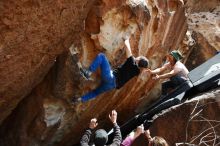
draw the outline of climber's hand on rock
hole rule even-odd
[[[92,118],[94,119],[91,119],[89,126],[90,129],[93,129],[97,127],[98,123],[96,118]]]
[[[124,42],[125,41],[128,40],[128,42],[130,37],[127,35],[122,38]]]

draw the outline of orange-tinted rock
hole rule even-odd
[[[186,62],[186,64],[190,70],[194,68],[200,64],[204,62],[216,54],[216,51],[219,51],[220,45],[220,40],[219,42],[218,38],[220,35],[219,31],[216,29],[219,27],[220,21],[219,17],[220,13],[219,14],[220,6],[220,2],[215,0],[210,2],[206,1],[199,1],[198,3],[192,0],[188,0],[186,4],[186,10],[188,29],[188,36],[192,35],[191,36],[193,43],[189,44],[188,45],[190,52],[190,54]]]
[[[82,0],[78,0],[72,1],[68,0],[46,1],[22,1],[4,0],[0,2],[0,32],[1,36],[0,47],[0,95],[1,99],[0,104],[0,123],[5,119],[23,98],[29,94],[34,87],[41,82],[50,69],[56,61],[56,57],[67,50],[73,42],[77,44],[79,36],[74,34],[80,33],[80,30],[83,29],[83,21],[86,17],[87,13],[92,1]]]
[[[152,135],[158,135],[164,137],[168,141],[170,145],[175,145],[175,143],[188,143],[196,145],[201,145],[206,143],[208,145],[217,145],[220,140],[218,136],[220,133],[220,129],[219,125],[220,117],[219,113],[220,107],[220,90],[218,89],[206,94],[198,96],[198,97],[179,106],[172,108],[169,112],[164,114],[157,119],[156,120],[151,128]]]
[[[189,9],[189,11],[194,12],[200,12],[211,11],[215,9],[215,7],[219,6],[220,4],[220,2],[217,0],[208,1],[204,0],[198,0],[200,1],[192,0],[184,0],[186,5]]]
[[[170,146],[179,145],[204,145],[202,144],[211,145],[218,145],[220,138],[219,140],[220,129],[219,125],[220,117],[219,113],[220,107],[220,88],[217,89],[196,97],[180,105],[174,107],[168,110],[163,111],[150,128],[151,136],[160,136],[164,138],[168,142]],[[132,146],[142,146],[147,145],[148,142],[146,136],[142,135],[137,139],[135,140]]]

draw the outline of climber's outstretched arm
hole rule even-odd
[[[132,56],[131,48],[130,45],[129,38],[124,41],[125,44],[126,56],[128,58]]]
[[[151,74],[155,75],[156,74],[160,74],[160,73],[165,71],[165,70],[169,68],[170,64],[168,63],[164,64],[163,66],[153,70],[147,69],[145,70]]]

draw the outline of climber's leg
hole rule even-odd
[[[93,98],[94,98],[100,94],[113,89],[116,87],[114,77],[113,75],[113,80],[112,78],[110,82],[105,82],[103,81],[98,88],[95,89],[89,92],[81,97],[82,102],[85,102]]]
[[[115,88],[116,86],[115,78],[111,69],[111,67],[107,58],[103,53],[99,53],[90,66],[88,70],[90,72],[95,72],[100,66],[101,72],[102,83],[95,89],[82,96],[80,99],[80,101],[84,102],[89,100],[97,96],[102,93]],[[79,101],[78,99],[75,101]]]
[[[100,53],[99,53],[92,63],[89,68],[89,71],[94,72],[98,69],[99,66],[101,70],[101,76],[103,81],[107,82],[112,79],[112,74],[113,76],[112,72],[111,67],[107,58],[105,55],[106,54]]]

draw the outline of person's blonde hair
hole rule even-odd
[[[155,136],[155,138],[154,136],[150,142],[150,146],[169,146],[165,139],[161,137],[157,136]]]

